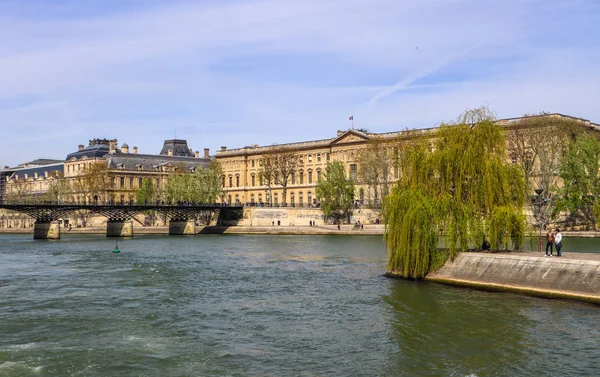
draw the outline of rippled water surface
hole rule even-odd
[[[114,241],[100,236],[71,236],[58,241],[33,241],[30,235],[0,235],[0,376],[454,376],[596,376],[600,368],[600,307],[568,301],[557,301],[388,279],[381,275],[385,270],[385,252],[381,237],[321,236],[217,236],[174,237],[140,236],[119,242],[121,254],[113,254]]]

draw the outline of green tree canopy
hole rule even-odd
[[[353,205],[354,195],[354,183],[346,175],[343,163],[338,161],[327,162],[325,174],[316,186],[316,193],[319,198],[324,215],[329,218],[339,219],[344,218],[349,221]]]
[[[440,261],[442,240],[447,254],[451,257],[472,247],[480,247],[486,239],[494,250],[507,248],[511,240],[514,248],[521,247],[524,231],[524,218],[522,211],[524,200],[524,179],[521,170],[512,164],[508,164],[504,136],[501,127],[495,124],[487,109],[478,109],[462,115],[457,124],[440,126],[433,139],[427,138],[416,139],[409,144],[405,144],[402,156],[399,160],[400,178],[385,202],[384,211],[389,270],[407,278],[420,278],[426,275],[435,261]]]
[[[598,217],[598,199],[600,195],[600,174],[599,170],[600,154],[600,141],[594,137],[587,134],[581,134],[569,142],[568,149],[559,167],[559,174],[563,184],[558,191],[554,215],[564,211],[574,226],[578,221],[588,226],[595,227]]]
[[[157,188],[155,187],[153,179],[147,177],[142,179],[142,184],[141,188],[137,191],[136,196],[136,202],[140,204],[146,204],[146,203],[150,204],[157,199]]]

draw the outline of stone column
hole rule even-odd
[[[35,221],[34,226],[34,239],[60,239],[60,225],[59,221]]]
[[[110,220],[110,218],[107,222],[107,234],[106,232],[107,237],[133,237],[133,220]]]
[[[195,220],[169,220],[169,235],[195,235]]]

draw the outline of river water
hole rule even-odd
[[[600,372],[600,307],[571,301],[538,299],[507,293],[494,293],[385,278],[385,251],[381,237],[355,236],[265,236],[207,235],[187,237],[140,236],[119,241],[120,254],[113,254],[114,241],[101,236],[68,236],[59,241],[33,241],[30,235],[0,235],[0,376],[592,376]]]

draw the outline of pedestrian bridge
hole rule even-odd
[[[169,222],[169,235],[180,235],[195,234],[195,219],[200,215],[210,212],[213,218],[225,217],[229,219],[234,218],[241,219],[243,214],[243,207],[225,205],[218,203],[172,203],[140,204],[119,203],[101,204],[86,204],[55,202],[0,202],[0,208],[23,213],[35,219],[34,230],[34,239],[60,239],[60,224],[58,220],[76,211],[87,211],[91,214],[101,215],[108,219],[106,236],[111,237],[133,237],[133,220],[135,216],[151,210],[165,217]]]

